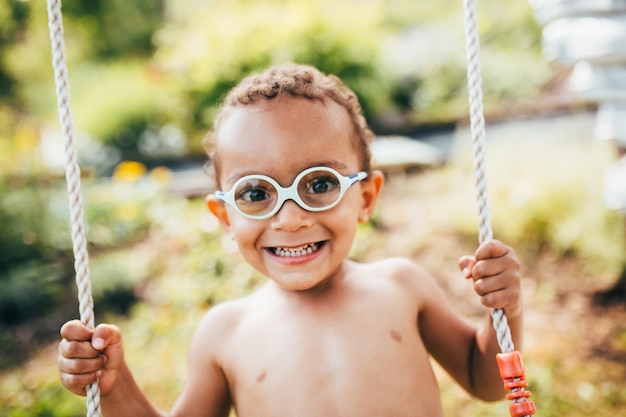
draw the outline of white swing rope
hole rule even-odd
[[[60,125],[65,148],[65,159],[66,179],[69,204],[71,231],[71,235],[75,260],[74,265],[76,273],[75,279],[78,291],[80,321],[89,328],[94,328],[95,324],[89,272],[89,263],[82,203],[80,192],[80,170],[77,160],[77,154],[74,142],[74,133],[71,109],[68,74],[65,56],[64,38],[60,0],[47,0],[48,18],[52,51],[52,65],[53,65]],[[98,380],[86,387],[86,395],[87,417],[97,417],[101,416],[100,395]]]
[[[470,126],[474,156],[474,170],[476,194],[478,206],[479,240],[481,244],[492,239],[493,235],[490,222],[490,212],[488,198],[485,162],[485,123],[484,116],[481,72],[479,52],[480,48],[477,20],[476,0],[464,0],[464,10],[468,88],[469,92],[470,120]],[[502,309],[492,309],[491,314],[501,353],[508,353],[515,350],[506,316]]]

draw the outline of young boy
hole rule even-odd
[[[443,416],[438,388],[428,356],[432,356],[468,393],[487,401],[499,400],[505,395],[495,360],[498,346],[489,318],[480,330],[460,318],[447,302],[441,289],[426,272],[409,260],[395,258],[364,265],[347,259],[358,223],[368,221],[384,182],[382,173],[371,169],[368,143],[373,137],[363,118],[355,95],[334,76],[326,76],[310,66],[285,64],[246,79],[228,95],[213,130],[213,164],[219,191],[208,198],[208,207],[236,243],[247,261],[270,280],[250,295],[212,307],[200,323],[190,346],[188,383],[169,415],[156,410],[138,387],[124,359],[121,335],[117,327],[103,323],[91,331],[75,320],[62,327],[58,367],[63,385],[76,394],[84,395],[84,387],[99,378],[104,416],[151,416],[208,417],[227,416],[232,406],[239,417],[422,416]],[[473,256],[463,256],[458,264],[485,306],[505,309],[516,347],[520,347],[522,312],[519,263],[512,249],[496,240],[481,245]]]

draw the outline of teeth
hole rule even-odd
[[[294,257],[303,256],[315,252],[319,248],[319,244],[315,243],[306,245],[296,248],[283,248],[277,247],[273,249],[274,254],[279,255],[277,256]]]

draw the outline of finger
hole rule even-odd
[[[490,308],[503,308],[507,309],[514,308],[516,312],[520,304],[521,294],[521,288],[519,284],[519,276],[503,273],[494,276],[475,280],[473,285],[475,293],[479,296],[482,304]]]
[[[476,262],[475,258],[472,256],[462,256],[459,260],[458,265],[462,272],[466,279],[467,278],[471,278],[472,274],[472,269],[474,266]]]
[[[70,374],[87,374],[96,372],[102,369],[106,363],[106,358],[103,354],[97,357],[85,359],[82,358],[78,359],[59,356],[57,362],[59,373]]]
[[[486,307],[496,309],[505,309],[511,311],[518,311],[520,302],[519,304],[520,295],[517,290],[506,290],[502,289],[499,290],[488,292],[481,296],[480,299],[481,303]]]
[[[485,296],[488,294],[506,290],[507,286],[505,280],[500,278],[499,275],[495,277],[485,278],[478,279],[474,281],[473,285],[475,293],[480,296]]]
[[[114,325],[106,324],[99,324],[96,328],[93,335],[91,343],[94,348],[101,351],[112,345],[117,344],[121,342],[121,333],[118,327]]]
[[[62,338],[67,340],[74,341],[87,341],[91,340],[93,334],[93,330],[86,327],[83,323],[78,320],[73,320],[65,323],[62,327],[60,333]]]
[[[482,260],[476,263],[472,268],[471,274],[475,281],[476,280],[486,278],[495,277],[503,273],[508,270],[517,273],[518,269],[518,265],[507,258],[495,258],[497,259]]]
[[[93,358],[97,357],[100,353],[99,351],[93,348],[91,342],[87,341],[86,342],[72,341],[63,338],[59,344],[59,352],[60,356],[70,359],[86,359]]]
[[[494,309],[497,308],[502,308],[505,304],[500,300],[501,298],[500,293],[503,291],[498,291],[496,292],[489,292],[481,296],[480,299],[482,305],[488,308]]]
[[[475,256],[478,261],[482,260],[502,257],[506,255],[510,252],[512,252],[512,249],[498,240],[490,240],[480,245],[475,254]]]
[[[78,395],[82,396],[86,396],[86,387],[91,384],[95,382],[99,378],[99,374],[95,372],[84,374],[74,374],[60,373],[60,378],[63,385],[70,391]]]

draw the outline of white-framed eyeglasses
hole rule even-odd
[[[363,171],[347,176],[342,175],[332,168],[321,166],[306,169],[296,176],[291,186],[284,188],[274,178],[264,175],[248,175],[239,179],[228,192],[216,191],[214,196],[232,207],[243,216],[253,219],[265,219],[273,216],[278,212],[286,200],[292,199],[303,209],[314,212],[328,210],[337,205],[350,187],[368,176],[367,172]]]

